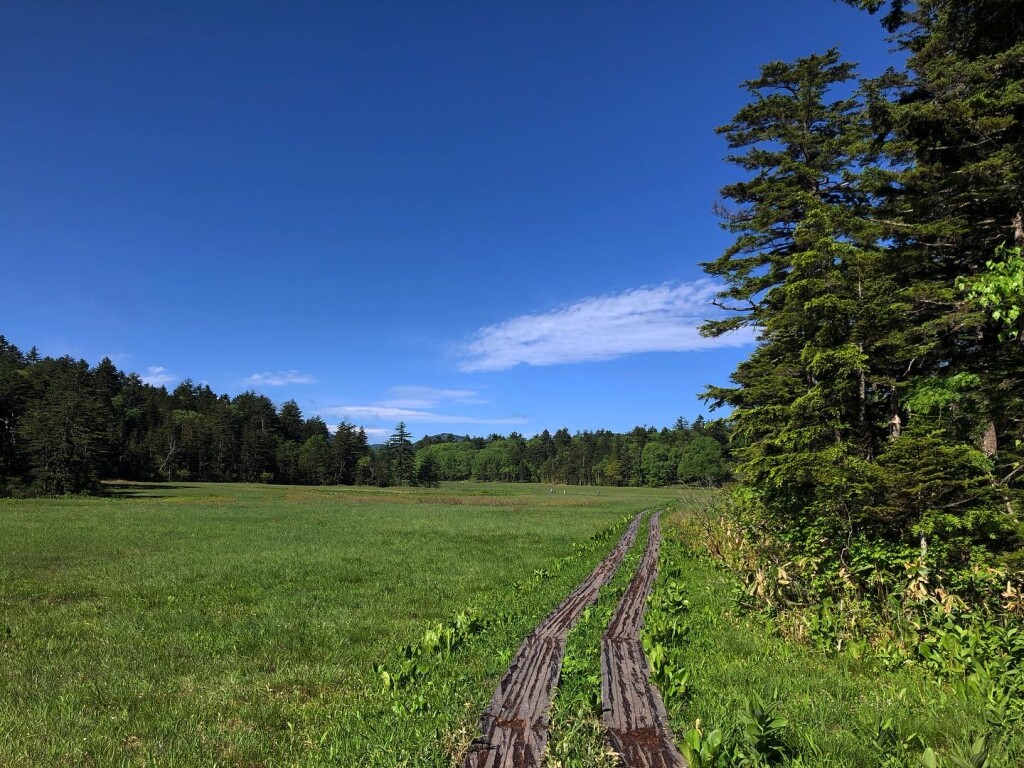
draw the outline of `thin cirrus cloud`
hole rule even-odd
[[[459,367],[462,372],[501,371],[521,364],[539,366],[607,360],[631,354],[650,352],[680,352],[749,345],[755,341],[755,330],[747,328],[709,339],[700,335],[699,327],[707,319],[721,313],[710,303],[722,286],[710,280],[701,280],[632,289],[621,293],[587,298],[550,312],[522,315],[478,330],[458,351],[461,360]]]
[[[476,390],[439,388],[420,386],[398,386],[388,389],[388,398],[364,405],[342,405],[329,407],[321,411],[321,415],[363,425],[368,434],[385,433],[390,434],[390,430],[367,427],[368,424],[393,424],[399,421],[424,424],[513,425],[526,423],[526,419],[519,417],[500,418],[446,412],[450,410],[458,410],[467,405],[478,405],[487,403]]]
[[[469,424],[496,425],[509,425],[525,423],[525,419],[520,417],[502,418],[481,417],[466,415],[451,415],[418,409],[397,407],[387,404],[373,404],[369,405],[345,405],[329,407],[321,411],[322,415],[330,416],[355,423],[368,423],[391,422]]]
[[[165,367],[161,366],[149,366],[146,374],[140,376],[141,380],[146,384],[154,386],[161,386],[176,381],[179,376],[169,373]]]
[[[282,386],[294,384],[314,384],[318,382],[313,376],[300,373],[296,370],[256,373],[245,379],[245,383],[257,386]]]
[[[478,392],[470,390],[435,388],[422,386],[399,386],[390,388],[390,398],[379,403],[379,405],[397,408],[419,409],[432,408],[445,401],[455,402],[462,404],[482,404],[487,401],[481,399]]]

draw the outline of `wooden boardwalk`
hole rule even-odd
[[[640,636],[647,596],[651,593],[656,576],[660,541],[660,512],[650,519],[647,547],[643,558],[602,638],[601,656],[603,713],[602,722],[612,748],[619,754],[621,763],[628,768],[685,768],[687,763],[674,744],[665,708],[658,690],[650,683],[648,664],[641,645]]]
[[[640,513],[633,520],[615,547],[588,577],[550,614],[527,636],[498,687],[481,719],[482,736],[475,740],[463,758],[463,768],[534,768],[542,765],[548,734],[550,706],[554,690],[559,680],[566,636],[586,608],[596,600],[599,590],[610,581],[636,538],[638,528],[644,513]]]

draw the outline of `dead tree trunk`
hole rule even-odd
[[[989,420],[982,438],[982,443],[981,448],[986,457],[992,457],[997,452],[998,448],[996,426],[993,420]]]

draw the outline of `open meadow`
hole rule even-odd
[[[661,568],[645,631],[645,645],[679,745],[693,765],[917,766],[933,748],[942,758],[938,765],[1018,765],[1024,740],[1016,715],[967,678],[941,683],[908,662],[897,667],[864,651],[826,654],[785,640],[762,614],[739,609],[744,592],[734,578],[703,555],[685,510],[708,499],[701,491],[572,487],[459,483],[429,490],[198,484],[111,485],[108,498],[0,500],[0,766],[37,766],[455,766],[478,730],[478,720],[524,637],[604,559],[637,511],[669,508]],[[599,641],[645,547],[646,522],[619,570],[568,636],[560,686],[554,697],[546,768],[611,766],[601,727]]]
[[[679,490],[568,488],[467,483],[432,489],[324,488],[203,484],[112,486],[109,498],[0,500],[0,764],[7,766],[82,765],[338,765],[357,758],[381,765],[444,764],[464,741],[521,639],[601,559],[611,540],[584,549],[579,545],[632,512],[679,499]],[[493,620],[472,630],[474,640],[447,669],[433,675],[417,707],[399,710],[382,689],[373,664],[397,665],[403,645],[418,642],[429,625],[448,622],[470,608]],[[435,680],[443,702],[430,700]]]

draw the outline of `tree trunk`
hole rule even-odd
[[[1014,235],[1014,242],[1016,246],[1024,246],[1024,210],[1018,210],[1013,219]]]
[[[892,386],[891,393],[891,403],[890,407],[891,411],[890,426],[890,439],[894,440],[900,437],[902,428],[902,421],[900,417],[897,398],[896,388]]]
[[[858,371],[858,430],[861,443],[861,457],[870,461],[873,455],[873,450],[871,432],[867,422],[866,370],[863,360]],[[863,344],[858,344],[859,350],[863,356]]]
[[[178,451],[178,444],[177,437],[172,433],[168,438],[168,451],[158,471],[162,471],[166,470],[169,483],[173,481],[173,468],[172,459]]]
[[[986,457],[991,457],[996,453],[998,448],[996,427],[994,421],[990,420],[986,426],[982,439],[982,444],[981,448]]]

